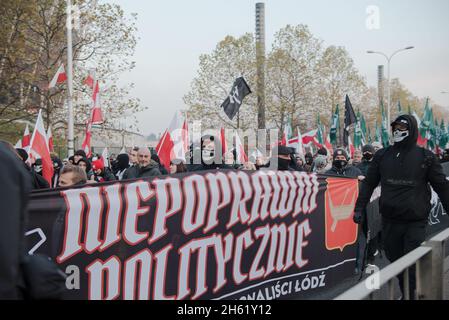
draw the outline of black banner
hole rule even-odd
[[[355,265],[355,243],[357,239],[357,226],[352,222],[353,210],[358,192],[357,179],[338,178],[298,172],[264,171],[251,172],[239,171],[212,171],[199,173],[97,184],[81,187],[33,193],[30,202],[29,230],[26,235],[30,252],[46,254],[53,258],[67,275],[68,299],[229,299],[256,300],[308,298],[333,286],[353,274]]]

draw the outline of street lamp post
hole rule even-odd
[[[393,56],[398,53],[402,51],[408,50],[414,48],[414,46],[408,46],[410,47],[403,48],[396,51],[392,54],[389,56],[381,52],[375,51],[367,51],[368,54],[379,54],[385,57],[387,59],[388,87],[388,94],[387,119],[389,125],[391,122],[390,115],[391,103],[390,98],[391,100],[391,95],[390,76],[390,63]]]

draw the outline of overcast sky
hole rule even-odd
[[[408,46],[416,46],[411,50],[399,53],[391,61],[391,78],[398,78],[411,92],[420,97],[430,96],[433,100],[449,109],[449,94],[440,93],[449,89],[449,0],[371,0],[268,0],[264,1],[244,0],[103,0],[120,4],[127,13],[138,12],[138,42],[135,55],[136,69],[122,76],[122,81],[136,83],[133,93],[148,110],[139,115],[139,128],[142,134],[159,133],[167,127],[175,111],[187,108],[181,99],[189,90],[192,79],[196,76],[200,54],[211,52],[226,35],[239,36],[247,32],[255,32],[255,2],[265,2],[267,51],[271,48],[274,33],[287,25],[307,24],[314,36],[324,41],[324,46],[333,45],[345,47],[353,58],[356,66],[369,85],[376,86],[377,64],[386,64],[386,59],[380,55],[366,54],[367,50],[381,51],[389,55],[398,49]],[[367,7],[373,5],[379,7],[380,29],[368,29],[366,23],[368,18]]]

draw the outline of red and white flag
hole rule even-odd
[[[296,153],[304,160],[304,156],[305,152],[304,153],[303,137],[300,131],[299,127],[298,126],[297,131],[298,135],[288,140],[287,146],[295,149]]]
[[[54,88],[58,84],[64,83],[67,79],[67,75],[63,64],[61,64],[52,80],[51,81],[48,87],[48,89]]]
[[[101,124],[104,122],[101,107],[99,102],[100,98],[100,95],[97,95],[96,100],[93,100],[92,114],[91,119],[91,123],[95,125]]]
[[[50,125],[48,128],[47,134],[48,144],[50,152],[54,152],[54,147],[52,134],[51,127]]]
[[[227,141],[226,138],[225,133],[225,129],[223,128],[221,128],[220,133],[220,142],[222,149],[222,156],[224,156],[228,151]]]
[[[302,135],[303,139],[302,138],[303,143],[305,146],[309,146],[312,144],[319,148],[323,147],[322,146],[318,141],[317,136],[318,130],[316,129],[314,130],[312,130]]]
[[[242,143],[238,134],[236,132],[235,137],[235,141],[236,159],[236,163],[243,164],[247,162],[248,162],[248,158],[246,154],[244,149],[244,145]]]
[[[42,117],[42,110],[40,110],[38,116],[38,117],[31,140],[30,145],[30,149],[29,154],[35,159],[41,158],[43,167],[42,174],[45,179],[50,185],[52,184],[53,170],[53,162],[52,162],[48,145],[47,140],[46,134]]]
[[[22,141],[22,148],[24,148],[29,147],[31,138],[28,125],[27,123],[23,136]]]
[[[88,86],[92,89],[93,89],[94,85],[96,82],[96,73],[95,69],[90,69],[88,75],[84,81],[84,84]]]
[[[84,150],[86,154],[87,157],[89,157],[92,155],[91,150],[91,124],[89,120],[86,126],[85,138],[82,144],[82,150]]]
[[[348,137],[348,148],[351,159],[354,157],[355,150],[354,143],[353,145],[352,141],[350,137]]]
[[[185,155],[188,150],[188,132],[187,125],[186,121],[180,112],[176,112],[174,117],[171,122],[169,128],[165,131],[158,144],[156,150],[161,162],[166,168],[169,168],[171,160],[176,159],[182,160],[186,163]]]
[[[330,142],[330,134],[329,134],[324,137],[326,137],[324,142],[324,146],[327,150],[329,155],[330,154],[333,154],[333,148],[331,143]]]
[[[95,89],[96,88],[93,93],[92,100],[92,108],[91,123],[94,125],[102,124],[104,122],[101,107],[100,101],[100,97],[98,81],[96,83]]]
[[[23,148],[22,147],[22,141],[20,138],[15,145],[14,148],[19,149]]]

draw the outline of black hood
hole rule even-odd
[[[409,130],[409,136],[402,141],[401,142],[397,142],[393,145],[396,147],[403,148],[409,148],[415,145],[416,145],[418,138],[419,130],[417,122],[415,118],[416,117],[406,114],[404,115],[400,115],[391,125],[392,127],[394,123],[401,121],[399,120],[406,120],[408,124]]]
[[[129,158],[128,154],[120,154],[117,156],[117,160],[118,168],[121,170],[127,169],[129,166]]]

